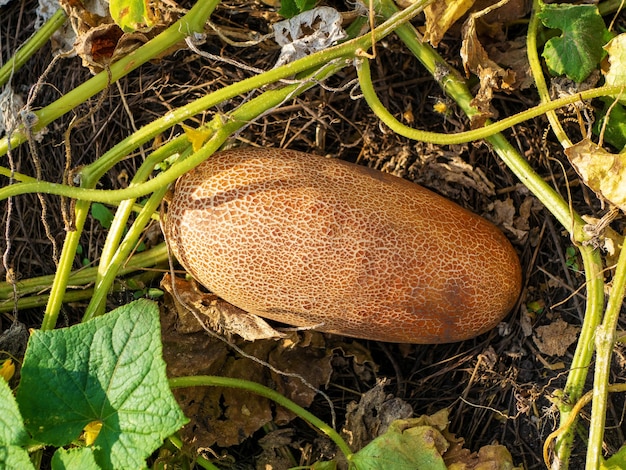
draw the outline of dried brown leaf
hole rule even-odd
[[[81,57],[83,65],[88,68],[95,74],[128,53],[136,49],[148,40],[146,36],[142,34],[125,34],[115,23],[103,24],[90,29],[86,32],[78,37],[75,46],[76,53]]]
[[[588,139],[584,140],[566,149],[565,153],[585,184],[590,188],[601,198],[608,201],[622,210],[626,210],[626,153],[613,154]]]
[[[431,3],[424,11],[426,22],[424,34],[424,40],[429,42],[434,47],[436,47],[450,27],[466,13],[473,5],[475,0],[445,0]]]
[[[270,387],[302,406],[309,406],[316,394],[316,388],[327,385],[332,371],[331,363],[333,348],[329,347],[320,333],[305,332],[309,339],[304,346],[299,343],[295,332],[289,340],[261,340],[253,342],[238,340],[233,342],[247,357],[242,356],[233,350],[229,343],[208,335],[204,332],[186,333],[176,330],[179,322],[177,309],[171,307],[163,310],[161,317],[164,358],[166,362],[169,376],[205,375],[246,379]],[[192,420],[182,431],[182,436],[187,443],[195,447],[208,447],[214,444],[224,447],[238,444],[269,422],[284,424],[293,418],[291,413],[248,391],[215,387],[198,387],[176,390],[175,395],[186,415]],[[290,375],[284,375],[275,371],[280,371]],[[309,385],[305,384],[299,377],[303,378]],[[311,341],[310,336],[318,337]]]
[[[342,433],[353,450],[361,449],[375,438],[386,432],[392,422],[399,419],[407,419],[412,417],[413,409],[408,403],[385,392],[384,387],[388,383],[384,380],[377,380],[376,385],[371,389],[362,395],[359,402],[352,402],[348,404],[346,411],[346,422],[343,428]]]
[[[596,218],[589,215],[583,215],[582,217],[587,224],[582,229],[589,238],[587,242],[595,248],[599,248],[603,250],[607,267],[612,267],[616,265],[618,261],[619,255],[623,246],[625,237],[620,234],[609,226],[612,218],[605,220],[606,216],[601,219]]]
[[[526,46],[526,38],[523,36],[509,41],[499,42],[488,47],[488,56],[495,62],[507,68],[515,73],[515,82],[511,85],[513,89],[522,90],[532,87],[534,83],[529,64]]]
[[[497,199],[489,205],[490,213],[485,215],[488,219],[511,235],[515,237],[518,241],[523,242],[528,236],[530,224],[529,219],[532,209],[542,206],[534,206],[537,202],[533,197],[527,197],[520,206],[519,211],[519,215],[516,215],[516,208],[513,200],[509,198],[503,201]]]
[[[178,19],[179,9],[173,1],[155,3],[158,9],[150,10],[154,15],[155,26],[148,31],[142,31],[142,33],[124,33],[114,22],[109,13],[108,2],[101,0],[88,0],[81,2],[73,0],[60,0],[60,5],[67,13],[75,38],[75,51],[81,58],[85,67],[95,74],[103,70],[112,63],[136,49],[163,30]],[[69,31],[65,34],[69,39]],[[67,38],[61,42],[68,42]]]
[[[196,287],[195,283],[177,278],[173,278],[175,283],[173,286],[171,276],[167,273],[160,284],[164,290],[170,294],[172,302],[177,312],[181,322],[179,332],[191,332],[200,331],[203,327],[198,318],[206,320],[206,324],[212,329],[229,336],[236,334],[249,341],[260,339],[280,338],[286,336],[272,327],[260,317],[251,314],[213,295],[200,292]]]
[[[562,356],[566,354],[568,347],[576,341],[580,331],[580,327],[568,324],[561,319],[558,319],[547,325],[537,327],[534,334],[533,339],[538,349],[544,354],[550,356]]]
[[[472,127],[482,127],[487,119],[493,116],[491,109],[491,102],[494,91],[501,91],[510,92],[513,88],[516,78],[515,72],[511,70],[505,70],[490,58],[478,37],[477,28],[477,20],[492,10],[494,5],[478,13],[472,13],[464,23],[462,35],[463,39],[460,53],[466,73],[469,77],[470,72],[478,76],[480,83],[480,89],[471,103],[479,110],[479,114],[472,116]]]

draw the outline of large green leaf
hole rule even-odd
[[[104,468],[142,468],[146,458],[162,443],[163,439],[181,427],[186,421],[169,388],[162,357],[158,308],[154,302],[139,300],[88,322],[63,329],[48,331],[35,331],[31,336],[22,368],[22,378],[18,389],[17,398],[27,429],[35,439],[47,444],[63,446],[77,438],[88,423],[101,422],[102,428],[94,443],[94,454],[97,464]]]
[[[4,445],[11,444],[20,446],[26,444],[28,440],[28,435],[24,426],[20,412],[15,399],[11,390],[7,383],[4,379],[0,378],[0,445]]]
[[[602,47],[611,39],[611,34],[607,29],[604,22],[595,5],[542,4],[538,17],[546,27],[562,30],[561,36],[552,38],[546,43],[542,54],[550,71],[556,75],[565,75],[569,78],[579,83],[586,79],[589,75],[598,65],[606,53]]]
[[[0,377],[0,468],[5,469],[16,469],[25,470],[34,469],[27,452],[21,446],[25,445],[29,439],[25,428],[16,402],[12,392],[5,380]]]
[[[81,447],[77,448],[73,448],[68,450],[61,448],[56,451],[52,458],[51,464],[52,470],[68,470],[72,469],[89,470],[99,470],[102,468],[95,462],[94,449],[91,447]]]

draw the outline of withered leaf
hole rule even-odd
[[[568,347],[576,341],[580,332],[580,327],[568,324],[563,319],[558,319],[547,325],[541,326],[536,328],[533,338],[536,345],[541,352],[549,356],[562,356],[566,354]]]
[[[388,394],[383,390],[387,384],[385,380],[379,379],[374,387],[362,395],[358,403],[354,402],[349,403],[346,410],[346,422],[342,430],[342,434],[353,450],[358,450],[386,431],[392,422],[399,419],[410,419],[413,415],[413,409],[408,403],[401,399]]]
[[[434,47],[436,47],[450,27],[466,13],[473,5],[475,0],[445,0],[431,3],[424,10],[426,20],[426,24],[424,34],[424,40],[429,42]]]
[[[526,46],[526,38],[522,36],[509,41],[500,42],[488,46],[488,54],[491,59],[502,66],[512,70],[515,74],[515,82],[513,86],[516,90],[521,90],[529,88],[534,85],[534,80],[530,68]]]
[[[610,40],[604,47],[608,54],[607,60],[608,65],[605,76],[606,83],[609,85],[626,85],[626,33],[623,33]],[[623,104],[626,100],[626,99],[623,95],[619,97]]]
[[[178,328],[183,333],[200,331],[203,327],[198,318],[203,319],[211,329],[229,336],[236,334],[249,341],[260,339],[278,338],[286,336],[273,328],[262,318],[244,311],[212,294],[205,294],[196,289],[194,283],[176,277],[172,283],[172,277],[166,273],[161,283],[162,288],[170,294],[172,303],[178,313],[181,324]]]
[[[480,112],[471,118],[473,128],[484,126],[485,121],[493,115],[490,106],[494,91],[501,91],[510,92],[516,80],[516,75],[514,71],[508,69],[506,70],[490,59],[485,49],[478,38],[477,28],[477,20],[492,8],[476,13],[471,13],[463,26],[463,39],[460,53],[466,73],[469,77],[470,72],[476,74],[480,81],[480,88],[472,103]]]
[[[83,65],[95,74],[103,70],[109,65],[137,48],[162,31],[168,26],[178,19],[180,10],[172,0],[161,2],[155,2],[156,9],[149,10],[154,14],[154,25],[151,29],[140,32],[124,33],[121,28],[114,23],[109,13],[108,1],[100,0],[77,1],[73,0],[60,0],[60,6],[67,12],[75,41],[75,51],[83,61]],[[61,42],[65,43],[69,41],[70,31]]]
[[[250,342],[240,339],[229,342],[209,335],[204,331],[193,333],[183,333],[176,328],[180,323],[178,310],[171,301],[161,315],[164,358],[167,364],[168,376],[175,377],[197,375],[207,375],[245,379],[268,386],[302,406],[309,406],[316,394],[316,389],[327,384],[332,370],[331,363],[333,348],[329,347],[320,333],[306,331],[299,336],[294,332],[290,338],[278,340],[261,340]],[[215,444],[226,447],[238,444],[269,422],[284,424],[293,419],[291,413],[248,391],[215,387],[197,387],[176,390],[175,395],[185,413],[192,421],[181,430],[184,440],[193,447],[208,447]],[[243,356],[232,348],[233,344],[248,357]],[[303,344],[299,340],[301,335],[307,340]],[[290,375],[284,375],[275,371],[280,371]],[[299,377],[307,381],[307,386]]]
[[[612,154],[589,139],[585,139],[580,142],[566,149],[565,153],[585,184],[590,188],[600,197],[608,201],[622,210],[626,210],[626,153]]]

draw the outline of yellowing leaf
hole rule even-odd
[[[612,154],[587,138],[564,151],[585,184],[600,196],[621,209],[626,211],[626,153]]]
[[[605,76],[607,86],[608,85],[626,85],[626,33],[622,33],[611,40],[604,47],[608,54],[609,69]]]
[[[4,380],[8,382],[13,376],[15,372],[15,365],[11,359],[6,359],[2,364],[0,367],[0,375]]]
[[[205,142],[209,139],[213,132],[209,129],[200,127],[201,128],[193,128],[183,124],[182,125],[184,132],[192,146],[194,152],[200,149]]]
[[[109,7],[111,16],[118,26],[125,32],[145,31],[151,29],[156,23],[154,13],[150,7],[149,2],[145,0],[111,0]]]
[[[428,41],[432,46],[436,47],[450,27],[470,9],[473,5],[475,0],[445,0],[432,3],[425,8],[424,12],[426,19],[426,25],[424,35],[424,40]]]
[[[99,434],[102,428],[102,422],[98,420],[99,421],[93,421],[87,424],[84,428],[83,438],[87,446],[91,446],[95,441]]]
[[[454,435],[447,429],[449,422],[447,410],[442,410],[432,415],[409,419],[396,420],[391,423],[385,433],[380,435],[359,451],[353,455],[352,462],[358,469],[377,469],[381,468],[400,469],[458,470],[473,469],[499,469],[522,470],[514,466],[510,452],[503,445],[489,445],[482,447],[476,454],[462,448],[463,439]]]

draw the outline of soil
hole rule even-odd
[[[512,174],[485,142],[438,147],[405,139],[384,127],[357,92],[354,67],[347,67],[324,83],[270,111],[235,135],[232,143],[289,148],[340,158],[389,172],[421,184],[498,223],[518,251],[525,275],[521,299],[499,328],[472,340],[447,345],[398,345],[348,339],[341,340],[369,356],[365,362],[338,352],[332,359],[333,371],[327,386],[320,386],[332,400],[341,426],[349,403],[374,386],[377,378],[388,378],[385,392],[410,404],[416,416],[448,408],[451,431],[465,439],[465,446],[473,451],[495,442],[504,444],[512,454],[513,462],[529,470],[543,468],[542,446],[546,436],[556,428],[558,415],[550,397],[564,386],[575,343],[549,355],[534,338],[537,328],[557,321],[580,327],[585,307],[585,278],[566,232]],[[254,73],[219,57],[265,70],[272,68],[280,49],[270,40],[242,48],[228,44],[212,32],[200,48],[214,56],[211,60],[184,49],[138,69],[83,106],[55,120],[42,140],[12,150],[4,164],[19,172],[60,183],[70,170],[91,163],[124,137],[168,111]],[[468,120],[393,34],[378,44],[371,71],[378,96],[389,111],[412,127],[440,133],[453,133],[468,129]],[[55,261],[68,229],[64,217],[72,204],[55,196],[25,195],[2,201],[2,231],[3,273],[10,269],[19,280],[55,273]],[[608,211],[578,178],[543,118],[537,118],[508,129],[503,134],[541,175],[582,214],[600,218]],[[77,57],[61,59],[48,69],[53,55],[48,44],[11,78],[13,89],[26,99],[39,78],[41,82],[29,104],[32,109],[42,108],[92,76]],[[239,42],[253,31],[266,35],[277,16],[273,7],[257,2],[234,0],[219,6],[210,21]],[[0,31],[3,64],[33,32],[35,1],[25,0],[0,7]],[[330,455],[324,443],[302,420],[282,425],[291,432],[288,442],[305,464]],[[610,455],[624,443],[624,394],[610,395],[604,449]],[[212,447],[211,454],[234,457],[239,468],[259,468],[261,430],[234,447]],[[497,117],[510,116],[539,102],[533,88],[497,94],[491,104]],[[75,268],[96,263],[107,233],[95,219],[90,219],[81,238],[82,254],[75,259]],[[125,187],[150,148],[146,146],[139,154],[124,161],[101,179],[100,189]],[[6,331],[16,318],[30,328],[40,327],[43,307],[0,314],[0,331]],[[463,69],[459,56],[460,36],[451,33],[440,42],[438,50],[458,71]],[[572,141],[582,138],[576,113],[569,108],[559,112]],[[79,322],[85,302],[66,304],[59,327]],[[625,378],[625,349],[618,344],[614,355],[611,382]],[[309,409],[320,418],[330,423],[328,403],[318,396]],[[585,449],[579,438],[570,468],[583,468]],[[212,111],[228,112],[250,97],[241,95]],[[523,36],[524,26],[511,26],[500,40]],[[124,292],[111,295],[109,308],[125,301]],[[187,121],[194,127],[212,117],[208,114]],[[611,226],[622,233],[623,219],[618,217]],[[587,425],[589,406],[582,414],[582,426]],[[151,286],[158,288],[161,274],[153,277]],[[177,126],[163,141],[182,131]],[[69,144],[65,133],[72,125]],[[2,176],[3,187],[10,182]]]

